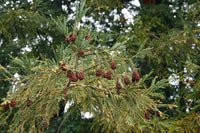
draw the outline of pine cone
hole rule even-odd
[[[32,103],[30,99],[29,98],[26,102],[26,106],[29,107],[30,107]]]
[[[148,112],[146,110],[145,113],[145,119],[149,120],[150,118],[150,116]]]
[[[116,85],[117,91],[117,93],[120,94],[120,90],[122,87],[118,80],[117,81]]]
[[[99,68],[96,73],[96,76],[101,76],[102,72],[103,71]]]
[[[111,72],[109,70],[106,74],[106,78],[109,80],[111,80],[112,76],[111,77]]]
[[[105,71],[103,74],[103,78],[107,78],[107,73]]]
[[[9,106],[8,104],[4,104],[3,107],[4,111],[8,111],[10,107]]]
[[[82,58],[84,55],[84,50],[80,50],[82,51],[79,51],[79,54]]]
[[[137,81],[141,80],[140,79],[140,76],[138,72],[137,71],[133,71],[132,76],[132,82]]]
[[[11,104],[10,104],[12,108],[15,108],[16,104],[16,103],[15,99],[12,99],[11,102]]]
[[[84,71],[82,70],[79,74],[78,76],[79,80],[83,80],[84,78]]]
[[[66,68],[63,67],[66,65],[64,61],[63,62],[61,65],[61,70],[66,71]]]
[[[74,42],[75,42],[77,38],[75,33],[73,33],[71,37],[71,41]]]
[[[71,79],[72,82],[77,82],[78,80],[78,75],[75,73],[73,73]]]
[[[72,77],[73,73],[71,70],[68,70],[67,73],[67,77],[70,78]]]
[[[127,78],[127,74],[124,78],[124,81],[125,85],[126,85],[130,84],[130,81],[128,77]]]
[[[86,40],[91,40],[90,43],[90,45],[93,41],[92,38],[93,40],[92,36],[88,35],[86,38]]]
[[[70,37],[66,37],[65,41],[68,43],[72,42],[71,41]]]
[[[116,69],[116,65],[114,61],[112,59],[111,65],[111,69],[114,69],[112,70]]]

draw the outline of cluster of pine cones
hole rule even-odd
[[[63,60],[63,63],[61,65],[61,70],[66,71],[67,71],[66,74],[68,78],[71,78],[69,79],[73,82],[77,82],[79,80],[83,80],[84,78],[84,70],[81,70],[79,73],[79,74],[75,72],[73,72],[70,70],[68,70],[65,68],[66,64]],[[98,68],[96,72],[96,76],[99,77],[101,76],[101,74],[104,79],[105,78],[109,80],[113,79],[112,78],[112,75],[110,71],[104,72],[103,75],[102,75],[102,71],[101,68]],[[140,76],[138,72],[137,71],[133,71],[132,76],[132,82],[136,81],[137,83],[140,80]],[[122,87],[122,86],[117,78],[116,86],[118,95],[119,93],[120,95],[120,90]],[[130,84],[130,81],[127,75],[125,75],[124,80],[124,84],[126,85]],[[116,65],[114,61],[112,59],[111,65],[111,69],[114,70],[116,69]]]
[[[14,98],[13,98],[10,103],[10,105],[9,107],[9,104],[7,103],[2,103],[2,104],[4,111],[8,111],[10,108],[11,105],[12,108],[15,108],[16,104],[16,102]]]

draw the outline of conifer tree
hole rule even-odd
[[[156,98],[163,96],[154,91],[165,88],[168,84],[168,79],[157,80],[158,76],[152,76],[152,70],[145,75],[141,75],[141,69],[136,67],[134,59],[142,57],[149,54],[149,48],[144,48],[145,41],[132,56],[128,56],[125,50],[128,39],[122,38],[111,47],[104,45],[110,38],[110,34],[99,33],[95,31],[91,31],[89,27],[77,27],[80,21],[88,9],[84,7],[85,1],[77,4],[76,15],[76,21],[71,31],[66,26],[60,19],[54,21],[58,29],[66,35],[66,42],[57,46],[54,53],[55,59],[44,57],[40,59],[24,55],[20,57],[12,57],[12,72],[7,71],[2,65],[1,71],[7,79],[14,82],[2,104],[1,111],[0,124],[3,125],[7,123],[8,118],[12,119],[8,132],[42,132],[49,127],[50,122],[52,118],[59,114],[59,103],[63,101],[66,103],[71,100],[72,106],[67,111],[64,116],[66,120],[70,114],[78,110],[91,112],[94,117],[90,130],[94,132],[139,132],[154,131],[159,132],[166,131],[168,127],[169,121],[165,121],[166,116],[157,108],[160,106],[167,106],[159,103]],[[12,73],[17,71],[25,72],[17,78],[13,77]],[[63,124],[60,123],[57,131],[58,133]],[[145,83],[147,80],[152,82],[150,85]]]
[[[0,47],[1,52],[0,80],[3,84],[3,89],[6,83],[12,84],[7,94],[7,97],[2,99],[0,110],[0,123],[2,132],[70,132],[154,132],[199,132],[199,63],[200,58],[199,49],[199,2],[191,1],[175,1],[167,0],[145,5],[145,3],[141,2],[141,7],[131,7],[131,9],[139,9],[139,14],[134,17],[134,25],[126,25],[126,20],[120,15],[120,20],[114,21],[113,17],[109,12],[116,8],[118,14],[122,8],[126,6],[126,1],[115,0],[109,1],[88,1],[76,2],[76,7],[75,20],[67,20],[71,11],[69,1],[60,0],[52,1],[37,0],[32,3],[21,1],[13,7],[11,3],[0,7],[2,14],[0,14],[0,35],[2,38]],[[96,32],[94,23],[82,25],[81,21],[83,16],[92,16],[95,21],[100,20],[104,26],[104,32]],[[19,50],[26,45],[30,45],[32,49],[31,53],[20,54]],[[87,120],[81,118],[81,112],[90,112],[94,118]],[[63,114],[65,103],[71,103],[70,108]],[[61,9],[65,3],[68,8],[68,13],[64,12]],[[39,42],[31,46],[32,41],[38,37],[40,36]],[[53,8],[47,11],[47,7],[54,5],[59,8]],[[49,34],[53,38],[53,42],[48,41]],[[12,76],[17,72],[21,75],[18,77]],[[106,30],[107,26],[111,29],[111,33]],[[108,25],[109,22],[113,22],[113,25]],[[178,84],[169,84],[173,81]],[[54,16],[60,14],[59,18]],[[16,37],[19,41],[14,41]],[[7,56],[9,52],[12,56]]]

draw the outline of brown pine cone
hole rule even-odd
[[[118,80],[117,81],[116,85],[117,91],[117,93],[120,94],[120,90],[122,87]]]
[[[130,81],[127,75],[124,77],[124,81],[125,85],[131,84],[130,83]]]
[[[80,50],[82,51],[79,51],[79,54],[82,58],[84,55],[84,50]]]
[[[72,42],[71,41],[70,37],[66,37],[65,41],[68,43]]]
[[[96,73],[96,76],[99,76],[97,77],[101,76],[102,72],[103,71],[99,68]]]
[[[32,103],[30,99],[27,99],[26,104],[27,107],[30,107]]]
[[[77,82],[78,80],[78,75],[75,73],[73,73],[71,79],[72,82]]]
[[[103,74],[103,78],[107,78],[107,73],[105,71]]]
[[[9,106],[8,104],[4,104],[3,107],[4,111],[8,111],[10,107]]]
[[[73,33],[71,37],[71,41],[74,42],[75,42],[77,38],[75,33]]]
[[[138,72],[137,71],[133,71],[132,76],[132,82],[137,81],[141,80],[140,79],[140,76]]]
[[[86,38],[86,40],[90,40],[90,45],[93,41],[93,40],[92,36],[88,35]]]
[[[63,61],[63,63],[61,65],[61,70],[66,71],[66,68],[63,67],[67,64]]]
[[[79,80],[83,80],[84,78],[84,71],[82,70],[79,74],[78,76]]]
[[[16,103],[15,99],[12,99],[10,104],[12,108],[15,108],[16,104]]]
[[[112,59],[111,65],[111,69],[114,69],[112,70],[116,69],[116,65],[114,61]]]
[[[111,77],[111,72],[109,70],[106,74],[106,78],[109,80],[111,80],[112,76]]]
[[[73,73],[71,70],[68,70],[67,73],[67,77],[70,78],[72,77]]]

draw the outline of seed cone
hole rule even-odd
[[[106,78],[109,80],[111,80],[112,76],[111,77],[111,72],[109,70],[106,74]]]
[[[127,74],[124,78],[124,81],[125,85],[126,85],[130,84],[130,81],[128,77],[127,78]]]
[[[67,73],[67,77],[70,78],[72,77],[73,73],[71,70],[68,70]]]
[[[112,61],[111,64],[111,69],[114,69],[112,70],[116,69],[116,65],[114,61]]]
[[[90,45],[93,41],[93,40],[92,36],[88,35],[86,38],[86,40],[90,40]]]
[[[30,99],[29,98],[26,102],[26,106],[29,107],[30,107],[32,103]]]
[[[79,54],[82,58],[84,55],[84,50],[80,50],[82,51],[79,51]]]
[[[78,80],[78,75],[75,73],[73,73],[71,79],[72,82],[77,82]]]
[[[63,63],[61,65],[61,70],[66,71],[65,65],[67,64],[63,61]]]
[[[65,41],[68,43],[72,42],[71,41],[70,37],[66,37]]]
[[[83,70],[79,73],[78,78],[79,80],[83,80],[84,78],[84,71]]]
[[[117,81],[116,85],[117,91],[117,93],[120,94],[120,90],[122,87],[118,80]]]
[[[96,73],[96,76],[101,76],[102,72],[103,71],[99,68]]]
[[[140,76],[138,72],[137,71],[133,71],[132,76],[132,82],[137,81],[141,80],[140,79]]]
[[[106,78],[107,77],[107,73],[105,71],[103,74],[103,78]]]
[[[145,119],[149,120],[150,118],[150,116],[148,112],[146,110],[145,113]]]
[[[71,41],[74,42],[75,42],[77,38],[75,33],[73,33],[71,37]]]
[[[4,104],[3,107],[4,111],[8,111],[9,109],[9,105],[8,104]]]
[[[195,86],[194,85],[194,81],[191,81],[190,84],[191,87]]]
[[[10,104],[12,108],[15,108],[16,104],[16,103],[15,99],[12,99],[11,102],[11,104]]]

